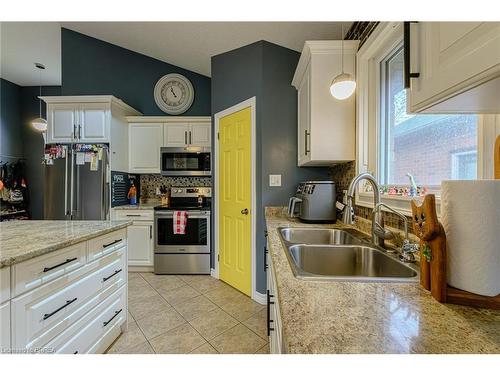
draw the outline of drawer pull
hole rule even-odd
[[[273,332],[274,330],[275,329],[271,327],[271,323],[275,322],[271,319],[271,315],[270,306],[275,303],[271,301],[271,297],[272,298],[275,296],[269,293],[271,292],[268,289],[267,291],[267,335],[270,336],[272,330]]]
[[[120,270],[117,270],[112,274],[110,276],[106,277],[103,278],[103,282],[105,282],[116,275],[122,271],[122,269],[118,269]]]
[[[54,311],[50,313],[46,314],[44,314],[43,319],[44,320],[48,319],[49,318],[55,314],[71,304],[77,300],[76,296],[74,299],[66,301],[66,303],[65,304]]]
[[[125,216],[130,217],[139,217],[142,215],[138,214],[128,214]]]
[[[122,241],[122,239],[117,239],[119,240],[116,240],[108,244],[103,244],[102,247],[105,248],[106,248],[115,244]]]
[[[122,309],[115,311],[115,313],[108,321],[104,322],[103,323],[104,328],[106,326],[117,316],[122,312]]]
[[[45,267],[43,270],[44,274],[46,272],[48,272],[54,269],[62,266],[66,264],[74,261],[78,259],[77,257],[73,257],[75,258],[70,258],[63,262],[54,266],[50,267]]]

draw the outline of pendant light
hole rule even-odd
[[[356,83],[354,79],[351,74],[344,72],[344,37],[343,24],[342,26],[342,39],[341,44],[342,48],[341,57],[341,68],[342,72],[333,79],[330,88],[330,92],[333,97],[339,100],[343,100],[349,98],[354,92],[356,87]]]
[[[39,118],[34,119],[31,123],[33,127],[37,130],[41,132],[45,132],[47,129],[47,122],[46,120],[42,118],[42,101],[39,97]],[[41,79],[42,72],[45,68],[44,64],[38,63],[34,63],[35,67],[40,70],[39,71],[39,94],[41,97],[42,93],[42,77]]]

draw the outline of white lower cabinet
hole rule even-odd
[[[0,355],[5,350],[9,349],[11,347],[10,324],[10,301],[0,304],[0,329],[1,327],[0,336]]]
[[[145,267],[153,267],[154,263],[154,213],[153,209],[120,209],[115,208],[112,212],[112,220],[133,220],[133,224],[127,228],[128,265],[132,267],[138,267],[131,271],[143,271]]]
[[[281,316],[275,277],[271,258],[267,253],[267,320],[268,332],[269,336],[270,352],[272,354],[284,354],[286,351],[283,342]]]
[[[99,352],[108,348],[106,337],[108,333],[114,330],[119,333],[120,327],[125,321],[127,316],[126,307],[126,303],[127,293],[126,286],[122,286],[121,288],[103,301],[70,328],[47,345],[57,353],[64,354],[79,354]]]
[[[128,264],[131,266],[153,266],[153,221],[137,221],[128,227],[127,234],[129,245],[129,251]]]
[[[11,299],[7,301],[0,301],[1,330],[0,345],[2,352],[53,353],[103,353],[119,335],[127,319],[127,233],[125,228],[43,256],[37,257],[0,270],[4,277],[7,270],[12,273],[13,284],[10,290]],[[51,277],[42,277],[44,268],[52,268],[46,274]],[[2,280],[2,296],[7,295],[3,291],[5,284]],[[34,271],[30,276],[29,270]]]
[[[12,344],[14,348],[32,348],[43,347],[52,339],[87,313],[90,307],[103,298],[101,292],[111,289],[115,290],[126,282],[126,255],[124,247],[112,253],[69,274],[12,300],[12,323],[13,331]]]

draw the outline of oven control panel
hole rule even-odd
[[[211,197],[211,191],[212,191],[211,187],[171,187],[171,197],[194,197],[196,198],[202,196],[207,197]]]

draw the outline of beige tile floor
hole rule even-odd
[[[194,354],[257,353],[270,353],[266,329],[266,313],[265,306],[259,304],[230,286],[210,276],[198,275],[156,275],[152,273],[129,273],[129,294],[128,329],[114,342],[107,352],[111,354],[172,354],[190,353]]]

